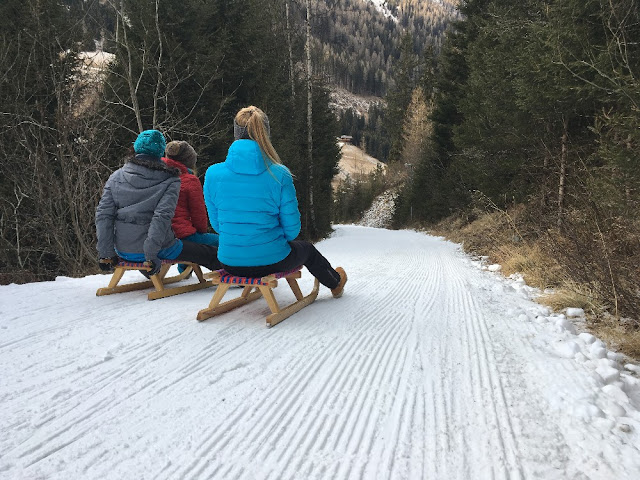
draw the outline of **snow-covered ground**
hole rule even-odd
[[[393,19],[397,24],[398,20],[397,17],[394,16],[386,4],[386,0],[369,0],[376,8],[376,9],[386,17]]]
[[[370,208],[364,212],[362,219],[357,223],[360,225],[369,227],[388,228],[392,226],[394,211],[395,213],[395,202],[398,195],[395,191],[389,190],[384,192],[374,199]]]
[[[626,369],[619,356],[588,334],[575,334],[571,321],[531,301],[532,292],[522,281],[506,279],[463,254],[455,244],[412,231],[391,231],[355,226],[338,226],[334,235],[317,246],[336,265],[343,265],[350,276],[343,297],[335,300],[324,287],[315,303],[270,330],[265,327],[266,304],[262,300],[199,324],[195,319],[197,311],[207,305],[213,292],[209,289],[149,302],[144,291],[95,298],[95,290],[109,281],[105,275],[43,283],[0,287],[0,478],[7,479],[480,479],[501,478],[586,479],[637,479],[640,471],[640,383],[630,364]],[[302,280],[303,291],[309,291],[313,282],[307,273]],[[285,287],[279,287],[275,296],[293,298]]]

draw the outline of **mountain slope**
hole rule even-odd
[[[378,169],[386,170],[386,165],[375,158],[368,155],[356,146],[340,142],[341,156],[338,166],[339,171],[334,177],[332,183],[334,187],[340,182],[348,178],[359,179],[368,175],[374,172]]]
[[[109,280],[105,275],[43,283],[0,287],[0,358],[3,368],[0,390],[0,478],[92,479],[153,478],[279,479],[422,478],[449,479],[490,478],[634,478],[640,466],[640,388],[638,379],[592,336],[572,334],[572,324],[529,300],[530,290],[519,281],[506,280],[482,269],[453,244],[415,232],[338,226],[333,237],[317,245],[335,265],[344,265],[350,277],[343,298],[334,300],[323,287],[316,302],[271,330],[264,327],[265,304],[260,301],[199,324],[194,314],[211,300],[212,289],[149,302],[143,291],[95,298],[95,290]],[[301,281],[304,292],[313,282],[307,273]],[[281,287],[276,296],[293,296]]]
[[[408,33],[412,35],[415,55],[419,58],[427,46],[433,47],[434,51],[439,51],[448,23],[456,17],[455,2],[450,0],[437,1],[407,0],[387,1],[384,8],[380,8],[381,1],[373,2],[366,0],[337,0],[333,1],[313,0],[312,32],[315,42],[313,49],[314,72],[325,77],[329,83],[358,94],[383,96],[393,81],[393,65],[400,55],[400,45],[403,34]]]

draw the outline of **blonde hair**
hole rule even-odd
[[[269,168],[269,163],[266,158],[277,164],[282,164],[280,158],[270,140],[270,133],[268,129],[269,122],[266,114],[260,108],[253,106],[249,106],[240,110],[235,117],[234,121],[240,128],[245,129],[250,139],[257,142],[263,154],[265,163]]]

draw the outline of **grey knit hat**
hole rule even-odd
[[[197,154],[194,148],[190,144],[185,141],[172,141],[167,144],[165,152],[166,156],[171,159],[180,162],[190,169],[194,169],[196,164]]]

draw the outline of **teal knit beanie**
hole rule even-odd
[[[140,133],[133,145],[135,153],[140,154],[145,154],[154,157],[162,157],[165,151],[166,143],[164,136],[157,130],[147,130]]]

